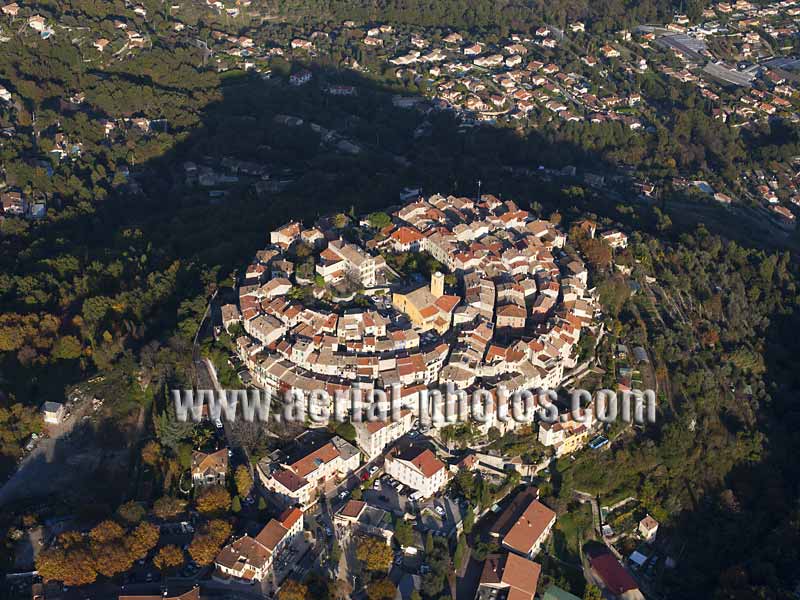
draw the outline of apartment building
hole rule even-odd
[[[404,410],[397,421],[383,420],[371,422],[359,422],[353,423],[356,433],[356,443],[364,452],[370,461],[381,454],[387,446],[412,429],[413,415],[410,410]]]
[[[538,439],[544,446],[553,447],[557,457],[565,456],[583,447],[591,435],[594,422],[593,409],[590,407],[583,411],[584,421],[576,421],[570,413],[561,416],[559,420],[553,423],[541,422],[539,426]]]
[[[334,240],[329,243],[327,250],[341,260],[344,268],[347,273],[358,281],[365,287],[372,287],[376,285],[376,264],[376,258],[372,256],[357,246],[348,243],[341,240]]]
[[[218,580],[227,581],[231,580],[251,583],[262,580],[269,576],[276,556],[303,533],[303,512],[297,508],[287,509],[278,519],[273,519],[254,537],[246,535],[223,547],[215,559],[215,569],[213,577]]]
[[[299,452],[296,457],[283,461],[273,461],[269,456],[262,459],[257,466],[257,472],[260,483],[286,506],[299,505],[304,511],[317,502],[319,492],[324,491],[325,484],[338,482],[357,469],[360,464],[360,454],[357,448],[340,437],[336,436],[326,443],[319,447]]]
[[[398,481],[420,493],[422,497],[427,498],[432,496],[443,489],[447,482],[447,470],[444,464],[430,450],[420,447],[411,446],[401,451],[392,450],[387,454],[384,466],[386,473],[393,477]]]

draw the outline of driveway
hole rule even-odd
[[[81,472],[77,465],[66,463],[73,460],[92,443],[87,438],[88,431],[82,429],[89,424],[84,422],[84,417],[88,418],[92,411],[92,401],[88,398],[84,398],[76,403],[70,403],[71,417],[59,425],[48,425],[48,437],[39,439],[35,448],[23,458],[16,471],[0,489],[0,507],[9,502],[32,496],[46,495],[60,489]]]

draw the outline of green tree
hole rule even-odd
[[[591,583],[587,583],[584,592],[583,596],[583,600],[602,600],[603,597],[602,592],[597,586]]]
[[[468,507],[463,520],[463,532],[468,535],[470,534],[473,529],[475,521],[475,513],[473,508],[471,504]]]
[[[402,518],[397,518],[395,526],[395,538],[400,546],[404,547],[408,547],[412,545],[414,541],[414,534],[413,529],[410,523]]]

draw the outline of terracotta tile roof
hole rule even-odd
[[[638,586],[631,576],[611,553],[606,552],[589,559],[591,567],[597,574],[610,592],[616,596],[620,595],[627,591],[633,590],[638,588]]]
[[[288,530],[303,516],[303,512],[298,508],[290,508],[283,512],[278,519],[282,525],[284,527]]]
[[[232,570],[241,571],[248,566],[262,567],[266,565],[271,555],[271,551],[264,546],[255,539],[249,536],[245,536],[236,540],[222,549],[215,559],[216,563]]]
[[[503,540],[503,544],[526,555],[540,539],[549,525],[555,518],[557,514],[537,500],[529,504],[527,508],[512,527]]]
[[[272,518],[256,537],[254,540],[270,551],[273,552],[281,541],[286,535],[288,533],[287,529],[281,523]]]
[[[532,600],[535,595],[541,570],[541,566],[537,563],[513,554],[500,555],[496,554],[487,557],[481,576],[480,583],[495,586],[508,586],[508,593],[505,600]]]
[[[298,490],[309,483],[304,477],[301,477],[288,470],[282,469],[273,473],[272,477],[287,489],[293,492]]]
[[[435,306],[440,310],[447,313],[451,313],[453,311],[460,301],[460,297],[454,296],[445,295],[438,298],[435,302]]]
[[[425,238],[423,236],[418,230],[407,226],[403,226],[392,233],[391,238],[400,244],[405,245],[420,241]]]
[[[215,452],[210,454],[206,454],[202,452],[196,451],[192,453],[192,473],[204,473],[210,470],[220,473],[227,472],[228,462],[227,447]]]
[[[538,499],[539,495],[538,488],[530,486],[526,488],[518,493],[507,507],[499,516],[489,532],[493,535],[502,537],[506,535],[526,509],[530,503]]]
[[[330,462],[340,455],[332,443],[328,443],[318,449],[302,458],[291,465],[292,470],[300,477],[305,477],[316,470],[320,465]]]
[[[362,501],[354,500],[349,500],[340,511],[340,513],[343,517],[352,518],[358,518],[362,511],[366,505],[366,502]]]
[[[436,474],[439,470],[444,469],[445,465],[438,459],[431,450],[410,446],[405,450],[396,454],[395,458],[409,462],[422,472],[425,477],[429,478]]]

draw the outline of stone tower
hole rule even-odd
[[[444,295],[444,276],[441,272],[437,271],[432,274],[431,279],[431,284],[430,286],[431,292],[434,297],[438,298]]]

